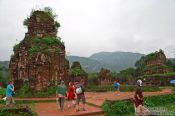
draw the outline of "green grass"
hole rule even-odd
[[[102,110],[104,111],[105,115],[106,116],[118,116],[116,115],[126,116],[124,115],[134,116],[134,108],[130,101],[128,100],[124,100],[122,101],[105,101],[102,106]]]
[[[9,108],[10,107],[1,106],[0,109],[0,116],[37,116],[37,114],[36,113],[32,111],[31,106],[25,105],[16,105],[16,106]]]
[[[3,97],[6,93],[6,89],[5,88],[1,88],[3,89],[0,89],[0,95],[3,95]]]
[[[87,87],[86,90],[88,92],[104,92],[111,91],[115,91],[115,89],[113,85],[105,85],[99,86],[95,85],[91,85]],[[120,85],[120,91],[123,92],[131,92],[135,91],[136,87],[137,86],[131,85]],[[161,89],[159,87],[155,86],[143,86],[143,91],[146,92],[151,92],[160,91]]]
[[[14,97],[23,98],[30,98],[39,97],[43,98],[52,96],[56,94],[56,90],[57,90],[56,86],[52,86],[47,88],[47,90],[37,91],[33,91],[33,92],[29,90],[29,86],[27,83],[23,85],[20,89],[16,91],[16,93]]]
[[[157,109],[154,111],[159,111],[159,109],[164,109],[165,112],[171,113],[175,116],[175,93],[171,93],[173,94],[164,95],[154,96],[146,97],[144,101],[144,106],[149,107],[147,108],[151,110],[153,109]],[[134,110],[133,103],[129,100],[123,100],[121,101],[105,101],[102,106],[102,110],[103,110],[106,116],[124,115],[128,115],[128,114],[132,116],[133,114],[134,116]]]
[[[15,100],[15,103],[18,104],[27,104],[40,103],[45,103],[52,102],[56,102],[56,98],[55,100]],[[1,100],[0,99],[0,104],[5,105],[5,101]]]

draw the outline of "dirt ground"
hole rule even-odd
[[[53,103],[36,103],[35,108],[36,113],[37,111],[38,116],[66,116],[70,115],[74,116],[79,115],[86,114],[86,116],[92,116],[99,113],[99,115],[98,116],[102,115],[102,113],[101,108],[90,105],[86,105],[86,111],[81,111],[77,112],[76,113],[75,108],[67,108],[68,104],[69,103],[65,102],[65,107],[63,112],[60,111],[56,102],[51,102]],[[86,97],[86,101],[91,104],[94,104],[98,106],[101,106],[104,101],[107,100],[119,100],[132,98],[134,94],[134,92],[120,92],[120,95],[116,95],[118,94],[114,92],[87,92],[85,93]],[[168,88],[165,89],[161,91],[155,92],[143,92],[144,96],[152,96],[157,95],[168,94],[172,92],[172,90]],[[54,98],[37,98],[38,100],[42,100],[42,99],[46,100],[51,99],[56,99]],[[28,100],[30,100],[29,98]],[[100,113],[101,111],[101,115]]]

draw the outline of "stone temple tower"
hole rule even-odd
[[[57,84],[60,79],[64,80],[67,75],[68,70],[69,66],[68,67],[68,62],[65,58],[65,48],[64,44],[61,40],[60,37],[57,37],[57,31],[60,26],[60,24],[56,21],[55,20],[55,15],[51,12],[51,8],[46,10],[40,10],[32,11],[30,17],[24,20],[24,25],[28,27],[28,31],[25,35],[24,39],[18,44],[14,46],[14,53],[11,57],[10,63],[9,68],[10,66],[10,77],[12,81],[13,79],[15,86],[15,88],[19,89],[25,81],[29,82],[29,88],[32,90],[40,90],[45,89],[52,84]]]

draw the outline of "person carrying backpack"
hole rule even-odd
[[[77,112],[80,111],[80,107],[79,106],[80,100],[82,100],[82,110],[85,111],[85,103],[86,101],[84,91],[84,81],[81,81],[81,83],[77,82],[75,84],[75,93],[77,97],[76,102],[76,110]]]

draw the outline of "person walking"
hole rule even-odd
[[[62,111],[64,110],[64,102],[66,94],[67,88],[64,82],[65,81],[61,81],[60,86],[59,84],[57,89],[59,104],[61,112]]]
[[[120,95],[120,94],[119,91],[120,93],[119,87],[120,85],[118,81],[116,80],[114,83],[114,87],[117,94],[115,95]]]
[[[145,116],[149,114],[149,110],[143,106],[144,99],[142,89],[142,80],[137,80],[137,86],[134,96],[133,100],[136,114],[136,116],[146,115]]]
[[[75,100],[74,102],[75,96],[74,87],[72,82],[69,82],[68,90],[67,94],[68,102],[68,108],[74,106],[75,104]]]
[[[15,102],[12,96],[12,92],[14,92],[14,86],[12,81],[9,81],[9,84],[7,85],[6,92],[6,106],[9,107],[13,106],[15,103]]]
[[[76,110],[77,112],[80,111],[80,100],[82,100],[82,108],[81,108],[84,112],[85,110],[85,103],[86,101],[84,91],[84,82],[82,79],[80,83],[78,82],[75,83],[75,92],[77,97],[76,102]]]

